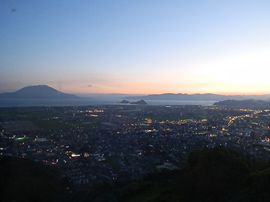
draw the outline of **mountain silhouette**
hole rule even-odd
[[[163,94],[153,94],[142,96],[132,96],[127,98],[137,99],[154,100],[189,100],[187,101],[194,100],[216,101],[233,100],[255,99],[268,100],[270,99],[270,95],[269,94],[261,95],[224,95],[208,93],[200,94],[192,94],[176,93],[178,94],[170,93],[165,93]]]
[[[61,92],[47,85],[37,85],[35,86],[28,86],[18,90],[14,92],[4,93],[0,94],[0,99],[71,99],[78,98],[78,97],[74,95]]]

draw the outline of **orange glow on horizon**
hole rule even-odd
[[[185,93],[189,94],[204,93],[210,93],[224,95],[261,95],[270,94],[270,83],[269,79],[270,69],[270,49],[257,49],[251,50],[231,51],[206,57],[194,55],[192,58],[183,58],[176,56],[165,58],[139,64],[133,63],[124,68],[115,69],[114,71],[98,72],[95,74],[86,71],[83,75],[75,79],[67,79],[61,82],[63,88],[57,88],[57,82],[48,83],[61,91],[78,94],[112,94],[116,93],[125,94],[151,94],[174,93]]]
[[[174,93],[175,94],[179,93],[188,94],[205,94],[209,93],[222,95],[226,95],[231,96],[229,95],[252,96],[257,96],[261,95],[270,94],[270,90],[269,92],[268,89],[262,90],[264,89],[260,89],[260,91],[251,91],[254,89],[249,89],[251,88],[241,90],[237,88],[233,89],[223,90],[209,89],[209,91],[204,88],[202,90],[194,88],[192,88],[192,84],[189,88],[172,88],[171,86],[159,85],[148,85],[148,87],[145,87],[145,84],[141,83],[140,84],[128,85],[122,85],[126,87],[125,88],[120,86],[116,87],[83,87],[69,86],[63,89],[57,89],[64,92],[76,94],[140,94],[144,95],[153,94]]]

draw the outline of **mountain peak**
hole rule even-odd
[[[38,90],[42,90],[49,91],[60,92],[55,89],[47,85],[34,85],[32,86],[27,86],[20,89],[15,92],[24,92]]]
[[[27,86],[20,89],[14,92],[0,94],[0,97],[3,98],[11,98],[30,99],[67,99],[74,98],[78,97],[74,95],[61,92],[47,85],[35,85],[33,86]]]

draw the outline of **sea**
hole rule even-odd
[[[0,107],[28,107],[55,106],[85,106],[96,105],[94,106],[101,105],[124,105],[120,103],[122,99],[102,99],[88,98],[84,98],[82,99],[49,99],[0,99]],[[163,105],[194,105],[209,106],[213,105],[213,104],[218,101],[206,100],[156,100],[145,99],[148,105],[156,105],[154,106]],[[137,100],[127,99],[132,102],[139,100]]]

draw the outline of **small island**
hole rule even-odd
[[[124,99],[125,100],[123,100],[119,103],[125,104],[129,104],[130,102],[129,101]]]
[[[125,100],[123,100],[119,103],[123,104],[127,104],[140,105],[147,105],[147,102],[146,101],[142,99],[138,101],[131,102],[127,100],[123,99]]]

